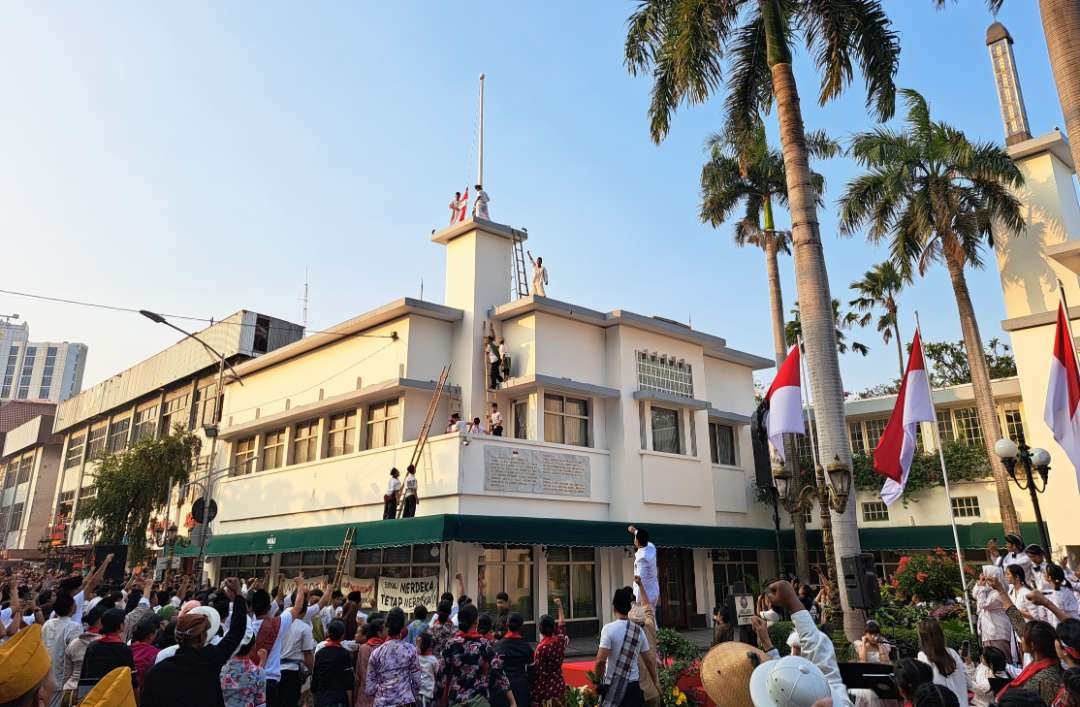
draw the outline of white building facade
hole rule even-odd
[[[4,319],[0,324],[0,400],[24,400],[43,401],[56,403],[70,398],[81,390],[87,352],[86,344],[67,342],[33,342],[29,340],[29,328],[26,322],[18,325]]]

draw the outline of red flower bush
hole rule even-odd
[[[894,576],[893,586],[908,597],[917,597],[923,601],[944,601],[962,595],[962,585],[957,563],[949,554],[940,548],[931,554],[902,556]]]

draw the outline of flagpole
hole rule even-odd
[[[935,416],[935,420],[932,424],[935,444],[937,448],[946,497],[948,511],[962,585],[964,604],[970,632],[975,635],[975,629],[970,607],[970,601],[964,568],[964,562],[958,536],[958,531],[952,506],[952,497],[938,425],[936,419],[936,407],[933,400],[933,390],[930,380],[929,371],[926,371],[926,380],[930,404]],[[921,326],[917,310],[915,313],[916,329],[921,342]],[[924,371],[926,368],[924,355],[923,360]]]
[[[800,385],[803,399],[807,412],[807,427],[809,432],[812,460],[816,469],[819,465],[816,437],[813,422],[813,409],[808,396],[808,385]],[[802,349],[803,343],[800,335],[796,339],[799,347],[799,360],[802,380],[809,381],[805,364],[805,360],[802,354]]]
[[[1071,319],[1069,311],[1069,307],[1065,293],[1065,289],[1061,280],[1057,279],[1059,290],[1059,296],[1061,304],[1064,308],[1067,330],[1069,337],[1070,344],[1075,356],[1077,356],[1076,348],[1073,337]],[[1047,552],[1051,552],[1050,548],[1046,548]],[[1080,363],[1077,367],[1080,368]]]

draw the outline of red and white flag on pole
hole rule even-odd
[[[459,208],[456,221],[461,222],[465,220],[469,199],[469,191],[467,186],[459,202]]]
[[[873,456],[873,468],[887,479],[880,493],[883,500],[888,506],[900,498],[905,487],[915,450],[919,422],[936,422],[936,418],[922,351],[921,333],[917,330],[913,340],[906,371],[900,387],[894,409],[884,430]]]
[[[794,345],[780,368],[761,405],[767,410],[767,436],[780,460],[784,460],[783,435],[788,433],[805,434],[801,393],[800,360],[800,346]]]
[[[1049,375],[1049,380],[1044,418],[1053,433],[1054,439],[1059,443],[1074,466],[1080,487],[1080,374],[1078,370],[1069,321],[1063,305],[1059,303],[1058,315]]]

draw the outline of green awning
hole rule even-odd
[[[273,531],[220,535],[210,538],[207,544],[207,556],[213,556],[334,549],[341,546],[347,527],[356,527],[354,548],[361,549],[452,541],[487,543],[605,546],[627,546],[630,541],[625,524],[617,522],[538,518],[523,518],[448,514],[441,515],[302,528],[284,528]],[[648,524],[652,542],[661,547],[736,549],[767,549],[775,547],[775,533],[768,529]],[[178,556],[195,556],[198,551],[195,545],[177,549]]]
[[[930,526],[917,526],[866,528],[859,528],[860,545],[864,551],[887,550],[891,551],[908,550],[932,550],[940,547],[947,550],[954,546],[951,525],[934,525]],[[1004,530],[1001,524],[984,522],[956,526],[961,549],[984,549],[989,539],[996,538],[1001,545],[1004,541]],[[1031,522],[1021,524],[1021,534],[1026,538],[1040,538],[1038,524]],[[807,534],[810,549],[822,549],[822,535],[820,530],[808,530]],[[781,532],[781,544],[784,549],[794,549],[794,532],[789,529]]]

